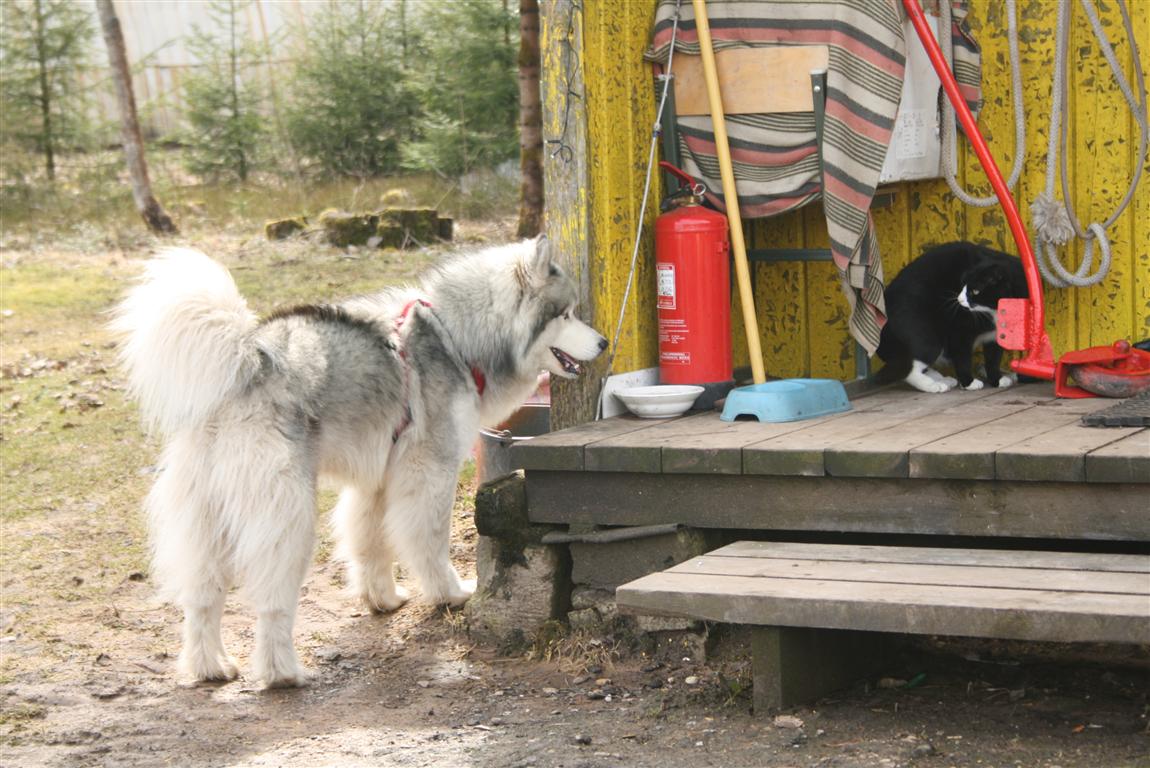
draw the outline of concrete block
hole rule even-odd
[[[604,544],[570,543],[572,562],[572,581],[576,584],[612,589],[620,585],[654,572],[660,571],[711,550],[720,544],[712,535],[696,529],[684,529],[671,533]]]
[[[475,524],[480,535],[498,538],[511,548],[520,548],[528,544],[539,544],[543,535],[548,531],[555,530],[555,526],[533,524],[528,520],[526,500],[526,483],[522,470],[484,484],[477,490],[475,502]]]
[[[480,638],[504,642],[510,635],[531,636],[546,620],[564,617],[569,606],[570,586],[568,579],[569,565],[565,548],[559,547],[529,545],[508,553],[503,541],[480,535],[477,547],[477,590],[465,608],[471,632]]]

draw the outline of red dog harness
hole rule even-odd
[[[418,304],[430,309],[432,305],[424,299],[418,298],[406,303],[395,322],[395,328],[397,335],[396,349],[401,359],[404,363],[404,380],[405,390],[409,389],[410,367],[407,363],[407,356],[405,348],[398,341],[398,335],[413,308]],[[480,367],[471,364],[470,370],[477,392],[480,397],[484,394],[486,386],[486,378]],[[393,443],[397,441],[401,435],[412,422],[412,414],[410,402],[406,402],[404,417],[393,433]]]

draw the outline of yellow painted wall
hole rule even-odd
[[[654,111],[650,71],[641,59],[653,13],[654,0],[585,0],[583,4],[583,46],[589,165],[589,263],[595,323],[608,336],[613,332],[627,276]],[[810,375],[849,378],[854,374],[854,347],[846,329],[847,306],[831,263],[791,263],[757,266],[756,306],[769,376]],[[1078,3],[1073,3],[1070,115],[1071,178],[1079,217],[1086,221],[1108,218],[1127,188],[1137,152],[1137,129]],[[1133,203],[1110,230],[1115,260],[1108,278],[1094,288],[1046,289],[1047,324],[1055,354],[1125,338],[1150,338],[1150,177],[1145,177]],[[954,200],[942,180],[895,185],[893,205],[874,211],[887,281],[926,246],[966,238],[1017,253],[1000,209],[971,209]],[[1016,195],[1025,209],[1043,187],[1055,24],[1053,4],[1044,0],[1021,0],[1022,63],[1027,124],[1026,166]],[[979,123],[1005,175],[1013,160],[1013,123],[1004,3],[999,0],[971,0],[970,24],[983,49],[983,84],[986,103]],[[650,206],[634,290],[614,368],[617,372],[657,365],[651,224],[658,204]],[[774,219],[754,223],[748,247],[826,247],[828,243],[821,207],[816,204]],[[1131,47],[1125,36],[1116,4],[1098,4],[1102,20],[1129,78],[1131,70]],[[1150,2],[1129,2],[1144,70],[1150,70]],[[973,153],[960,148],[959,177],[981,194],[990,192]],[[733,301],[735,365],[748,364],[736,297]]]

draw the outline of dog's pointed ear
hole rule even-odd
[[[545,235],[541,235],[536,239],[535,246],[535,252],[530,261],[530,273],[538,280],[546,279],[550,271],[552,260],[552,251],[550,242]]]

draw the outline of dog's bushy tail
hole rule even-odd
[[[115,309],[110,328],[123,337],[120,356],[128,375],[130,391],[139,401],[147,428],[166,434],[203,423],[233,391],[247,383],[259,368],[259,356],[251,334],[257,322],[226,269],[202,253],[187,249],[168,249],[149,261],[140,282]]]

